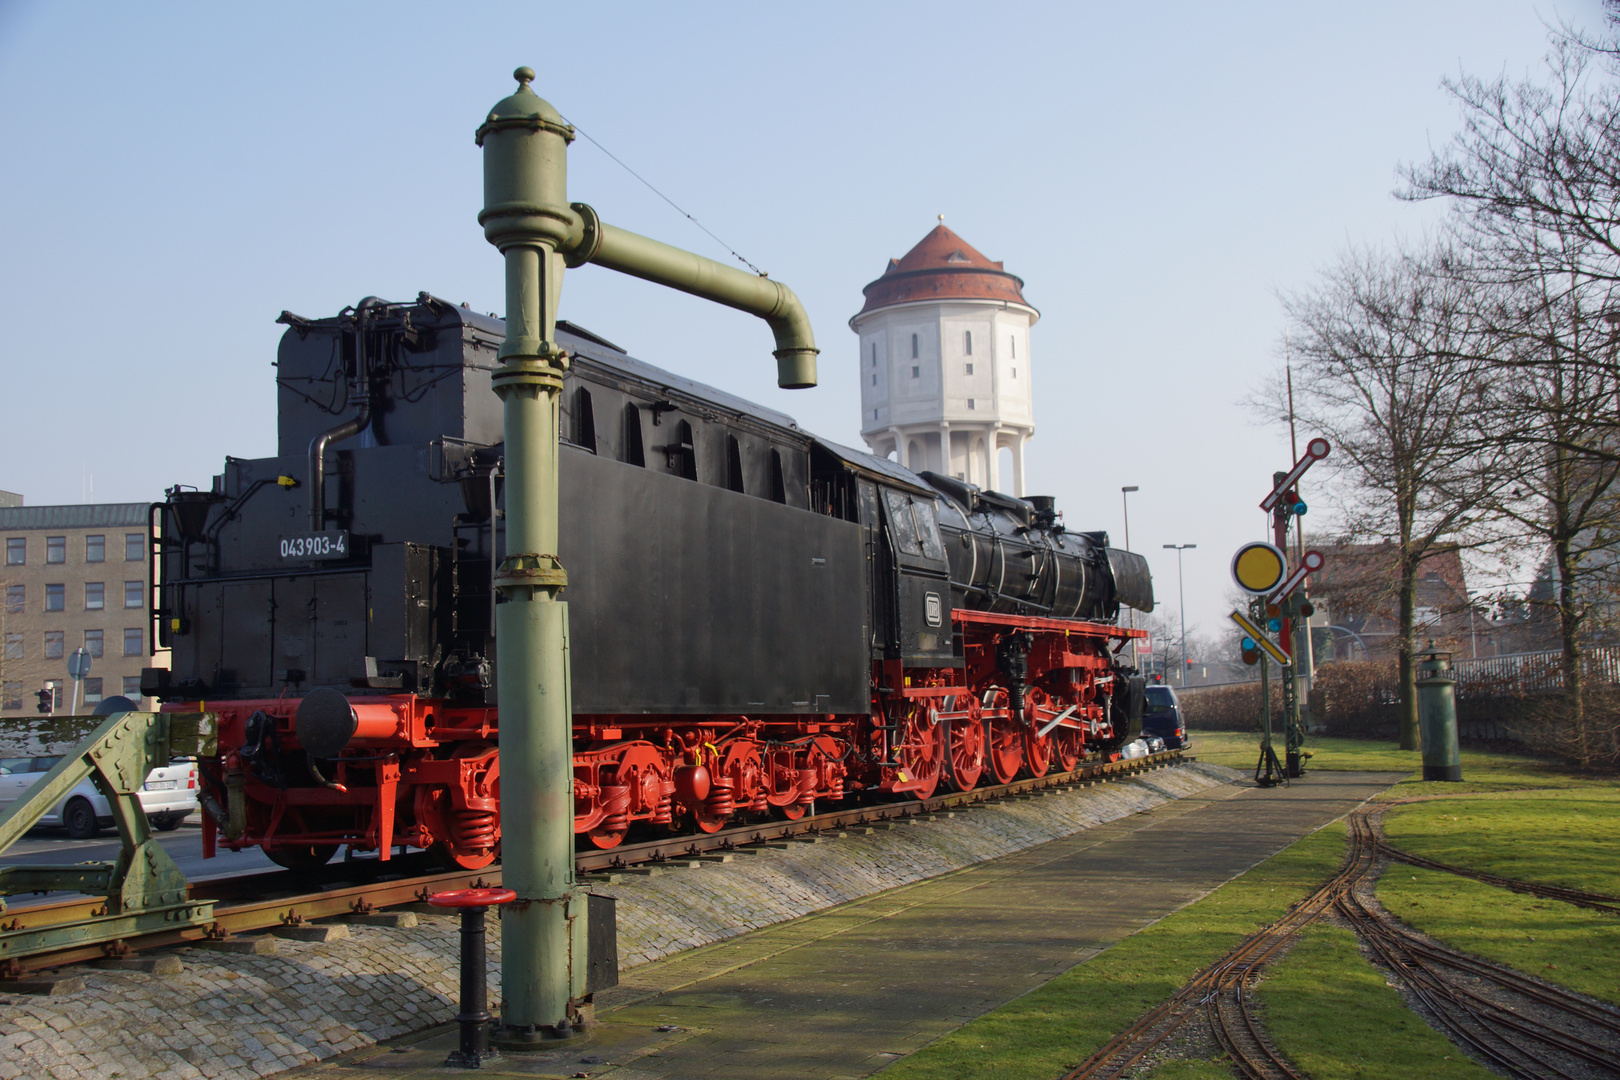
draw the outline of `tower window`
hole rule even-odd
[[[920,365],[913,365],[912,370],[912,376],[914,379],[920,377]]]
[[[1017,370],[1015,366],[1010,369],[1012,379],[1017,379]]]
[[[1016,337],[1012,337],[1010,340],[1010,354],[1011,358],[1016,359]]]
[[[971,331],[966,331],[964,336],[965,354],[968,355],[972,355],[972,336]]]
[[[973,363],[969,362],[965,364],[965,373],[969,376],[973,375],[974,371]]]
[[[914,333],[911,337],[911,356],[915,359],[919,357],[919,339],[918,335]]]
[[[973,411],[976,407],[976,403],[975,399],[967,399],[967,406],[968,410]]]
[[[873,373],[872,378],[872,384],[874,387],[877,386],[877,375]]]
[[[874,369],[877,365],[877,346],[875,342],[871,345],[871,364]]]

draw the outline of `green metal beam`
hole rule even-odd
[[[66,755],[0,816],[0,855],[87,777],[106,798],[123,844],[117,862],[0,867],[0,896],[34,892],[73,891],[106,896],[105,914],[64,926],[0,932],[0,961],[67,944],[117,940],[139,927],[156,929],[211,917],[212,903],[189,903],[185,876],[154,838],[138,795],[149,773],[175,756],[211,756],[217,753],[217,718],[213,715],[131,712],[110,715],[78,746]]]

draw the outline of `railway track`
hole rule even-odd
[[[1584,999],[1558,987],[1420,938],[1370,899],[1380,856],[1405,856],[1383,842],[1373,810],[1364,807],[1349,815],[1349,852],[1341,871],[1277,922],[1253,934],[1218,961],[1202,970],[1171,999],[1147,1013],[1061,1080],[1109,1080],[1126,1075],[1202,1009],[1215,1036],[1239,1074],[1251,1080],[1305,1080],[1269,1041],[1249,1006],[1255,978],[1302,930],[1331,911],[1343,917],[1380,960],[1403,980],[1442,1030],[1500,1071],[1519,1080],[1589,1080],[1594,1077],[1620,1077],[1620,1010]],[[1491,877],[1408,856],[1401,860],[1448,870],[1542,896],[1599,907],[1613,898]]]
[[[0,980],[112,956],[230,938],[235,935],[423,902],[434,892],[500,884],[499,865],[482,870],[420,873],[363,882],[336,882],[334,875],[356,876],[357,872],[389,865],[366,860],[368,868],[349,863],[327,868],[327,885],[317,890],[289,888],[289,874],[280,871],[192,884],[189,898],[216,900],[214,922],[207,927],[187,926],[124,939],[109,947],[102,944],[74,946],[0,960]],[[1070,772],[904,802],[869,804],[786,820],[742,824],[720,831],[660,839],[608,849],[585,848],[576,853],[576,871],[586,874],[676,861],[761,843],[802,838],[859,826],[896,822],[1010,798],[1026,797],[1138,775],[1194,758],[1177,750],[1141,758],[1084,765]],[[101,897],[77,897],[12,909],[1,916],[0,932],[68,925],[94,917],[106,907]],[[409,859],[393,864],[409,867]]]

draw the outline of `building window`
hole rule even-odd
[[[85,586],[85,610],[100,610],[105,608],[105,584],[101,582],[87,582]]]
[[[1012,359],[1016,359],[1016,337],[1012,337],[1010,340],[1010,356]]]
[[[976,409],[976,404],[975,399],[967,399],[967,409],[972,411]]]
[[[88,705],[99,704],[103,698],[103,679],[99,677],[88,677],[83,680],[83,704]]]
[[[964,336],[964,347],[965,355],[972,355],[972,336],[971,331],[965,331]]]
[[[85,540],[85,563],[100,563],[105,561],[105,535],[86,535]]]
[[[24,660],[23,633],[6,633],[4,647],[4,657],[8,660]]]
[[[969,376],[973,375],[974,371],[973,364],[970,362],[965,364],[965,373]]]
[[[141,561],[145,559],[147,553],[146,548],[146,537],[144,533],[127,533],[125,537],[125,561]]]
[[[125,628],[123,632],[123,655],[127,657],[137,657],[144,654],[144,637],[142,628]]]
[[[142,695],[139,676],[123,676],[122,681],[122,695],[138,703]]]
[[[144,583],[140,581],[125,581],[124,586],[124,608],[129,609],[137,609],[145,606]]]
[[[913,359],[919,358],[919,338],[916,333],[911,336],[911,355]]]
[[[871,366],[876,369],[877,363],[877,345],[875,341],[871,347]]]
[[[46,564],[65,564],[66,550],[66,536],[47,536],[46,541]]]
[[[877,386],[877,375],[873,374],[871,378],[872,382],[872,386]]]
[[[920,377],[920,365],[912,365],[912,376],[914,379]]]
[[[26,538],[20,537],[7,538],[6,545],[6,565],[25,565]]]
[[[874,420],[877,420],[879,417],[879,410],[874,409]]]
[[[99,629],[84,630],[84,648],[91,658],[96,659],[102,658],[104,654],[104,631]]]
[[[22,683],[18,681],[9,681],[4,683],[3,689],[0,693],[0,708],[8,710],[22,709]]]
[[[59,612],[65,610],[65,584],[46,584],[45,611],[50,612]]]
[[[5,610],[9,613],[20,613],[25,610],[26,602],[26,587],[22,584],[8,584],[6,590],[6,606]]]
[[[1010,369],[1012,379],[1017,379],[1017,370],[1015,366]]]
[[[44,658],[49,659],[62,659],[65,654],[65,631],[45,631],[43,636]]]

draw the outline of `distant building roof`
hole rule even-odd
[[[995,300],[1031,307],[1021,294],[1022,279],[1004,270],[1002,262],[990,260],[941,223],[932,230],[902,258],[890,261],[882,276],[862,289],[867,299],[860,314],[891,305],[910,302],[950,300]]]
[[[18,493],[0,490],[0,508],[19,507],[23,505],[24,501],[24,496]]]
[[[76,504],[49,506],[0,506],[0,532],[9,532],[57,528],[64,529],[143,526],[147,523],[148,502],[130,503]]]

